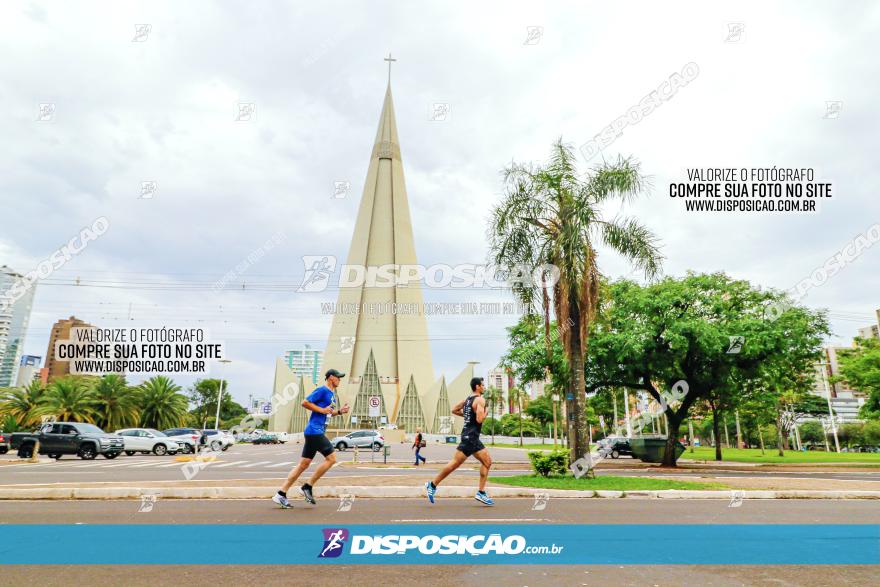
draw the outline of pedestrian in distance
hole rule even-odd
[[[420,462],[424,463],[426,462],[426,458],[420,455],[420,450],[426,446],[426,441],[425,441],[421,431],[421,428],[417,428],[413,444],[413,447],[415,451],[415,466],[419,466]]]

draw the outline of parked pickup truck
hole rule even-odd
[[[52,458],[59,459],[63,455],[76,455],[85,460],[94,459],[99,453],[108,459],[116,458],[124,449],[124,441],[122,437],[107,433],[93,424],[69,422],[51,422],[43,425],[37,433],[12,433],[11,438],[11,447],[22,458],[30,458],[33,454],[37,441],[39,441],[39,454],[44,454]]]

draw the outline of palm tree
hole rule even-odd
[[[496,410],[495,410],[497,403],[503,399],[501,390],[493,386],[489,386],[483,393],[483,397],[489,406],[489,413],[492,420],[492,445],[495,445],[495,430],[497,426]]]
[[[523,446],[523,415],[525,410],[528,405],[529,396],[526,391],[517,387],[514,387],[509,390],[509,395],[511,400],[517,408],[519,415],[520,446]]]
[[[93,391],[97,406],[96,410],[97,424],[108,432],[138,424],[139,409],[137,405],[137,395],[128,387],[124,376],[113,373],[104,375],[95,385]]]
[[[44,412],[46,396],[45,386],[39,381],[33,381],[25,387],[0,390],[0,413],[13,418],[20,429],[30,429],[38,425]]]
[[[640,174],[638,164],[628,159],[619,159],[614,163],[606,163],[582,178],[576,170],[576,157],[571,146],[563,143],[561,138],[554,143],[549,161],[543,166],[512,164],[504,170],[505,190],[502,201],[493,210],[489,234],[495,264],[515,271],[525,265],[532,268],[552,266],[550,283],[523,283],[514,287],[515,293],[531,307],[539,297],[545,299],[548,288],[552,288],[552,301],[558,324],[570,324],[571,328],[563,329],[562,336],[570,377],[565,399],[568,414],[567,433],[572,461],[589,451],[587,427],[583,406],[585,401],[584,363],[588,329],[599,304],[600,271],[598,267],[596,245],[605,245],[628,259],[649,278],[655,278],[660,272],[661,257],[653,234],[633,218],[603,218],[603,207],[615,197],[627,202],[640,195],[646,187],[646,179]]]
[[[97,407],[91,387],[84,378],[77,376],[67,376],[55,380],[47,387],[46,396],[45,413],[53,415],[58,421],[66,421],[94,423]]]
[[[166,376],[155,376],[141,384],[138,389],[138,395],[140,406],[140,425],[146,427],[155,428],[160,430],[183,425],[187,417],[188,399],[179,391],[183,389]]]

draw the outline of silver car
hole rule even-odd
[[[371,429],[366,431],[358,431],[350,433],[344,436],[339,436],[332,439],[331,443],[336,450],[343,451],[349,448],[357,447],[360,448],[371,448],[376,452],[380,451],[385,444],[384,437],[377,431]]]

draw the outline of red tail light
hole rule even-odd
[[[378,440],[383,440],[384,442],[384,437],[382,436],[377,437],[380,439]]]

